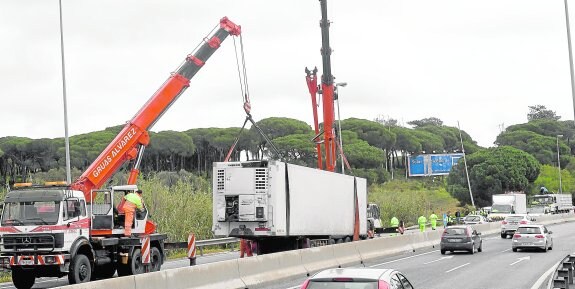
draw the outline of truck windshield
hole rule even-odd
[[[530,205],[543,205],[555,203],[552,197],[547,197],[547,196],[545,197],[534,197],[530,199]]]
[[[533,206],[529,208],[528,207],[528,212],[534,214],[541,214],[545,213],[545,207],[543,206]]]
[[[60,201],[34,201],[30,202],[10,202],[5,204],[2,216],[1,226],[14,226],[37,225],[53,225],[57,223],[60,210]]]
[[[512,207],[511,205],[494,204],[492,207],[492,213],[511,213]]]

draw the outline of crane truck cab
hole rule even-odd
[[[96,279],[113,277],[117,269],[119,276],[143,273],[142,252],[143,240],[147,240],[149,246],[150,262],[149,271],[158,271],[165,259],[163,241],[168,237],[146,230],[148,212],[145,210],[142,214],[136,215],[132,237],[123,237],[123,222],[120,215],[114,213],[113,206],[126,192],[138,190],[135,185],[113,187],[109,190],[98,190],[91,193],[98,193],[93,202],[88,203],[82,191],[74,190],[62,183],[47,183],[43,186],[17,185],[6,195],[0,221],[0,267],[4,271],[11,271],[14,285],[19,289],[30,289],[38,277],[62,277],[67,275],[71,284],[85,282]]]

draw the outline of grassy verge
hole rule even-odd
[[[12,282],[11,275],[9,272],[0,272],[0,283]]]
[[[203,248],[203,255],[210,254],[227,252],[231,251],[231,247],[227,246],[208,246]],[[187,256],[187,252],[184,248],[180,250],[172,250],[167,253],[167,257],[169,260],[174,259],[186,258]],[[239,244],[235,244],[234,249],[234,250],[238,250],[238,248]],[[195,251],[197,252],[197,256],[200,256],[200,252],[199,248]]]
[[[421,215],[428,217],[433,211],[440,219],[443,212],[454,212],[462,209],[458,207],[459,202],[448,193],[441,182],[431,183],[418,180],[395,180],[387,182],[383,185],[375,184],[370,186],[368,195],[369,201],[379,204],[381,212],[381,218],[384,226],[389,226],[390,220],[394,216],[405,222],[407,226],[413,225],[417,223],[417,218]]]

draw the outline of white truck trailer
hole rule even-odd
[[[557,214],[558,213],[566,213],[570,212],[573,208],[572,194],[543,194],[541,195],[536,195],[529,197],[529,204],[530,208],[535,209],[539,209],[545,213]]]
[[[493,220],[500,220],[504,219],[507,215],[514,214],[527,214],[527,205],[526,196],[524,193],[514,192],[510,193],[502,194],[496,194],[492,195],[492,201],[491,212],[488,216],[488,219]]]
[[[350,242],[356,229],[363,239],[367,236],[367,184],[365,179],[286,163],[278,161],[269,161],[224,162],[214,163],[213,170],[213,233],[219,237],[236,237],[257,241],[257,254],[271,253],[308,247],[313,241],[321,240],[330,243]]]

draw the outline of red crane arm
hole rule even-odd
[[[318,117],[318,112],[317,108],[318,106],[316,97],[317,97],[318,88],[317,83],[317,67],[312,71],[306,68],[305,70],[306,74],[306,81],[311,98],[312,102],[312,108],[314,120],[314,129],[316,136],[313,141],[316,143],[317,162],[317,166],[319,169],[323,169],[323,163],[321,147],[321,143],[315,140],[319,137],[320,131]]]
[[[90,197],[92,190],[99,188],[106,183],[117,170],[127,161],[136,159],[127,184],[135,184],[139,171],[139,166],[144,149],[149,143],[148,131],[186,89],[194,76],[225,39],[229,35],[238,36],[241,32],[241,28],[225,17],[220,20],[220,27],[212,36],[205,39],[203,44],[193,53],[187,56],[184,62],[168,79],[128,123],[114,139],[102,152],[81,176],[71,185],[72,189],[83,191],[86,199],[92,201]]]
[[[323,112],[324,144],[325,154],[326,170],[334,172],[337,157],[336,156],[335,134],[334,132],[333,125],[335,120],[334,109],[334,78],[331,71],[331,58],[330,58],[332,51],[329,42],[329,29],[330,23],[327,17],[327,0],[320,0],[322,18],[320,23],[322,38],[322,46],[321,50],[322,58],[322,64],[323,72],[321,80],[322,94]]]

